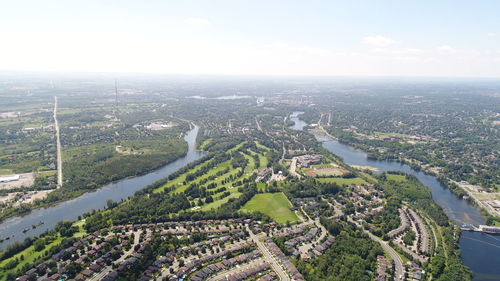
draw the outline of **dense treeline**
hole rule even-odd
[[[312,178],[303,181],[291,183],[287,185],[286,192],[289,198],[297,198],[316,197],[321,195],[326,194],[334,195],[340,191],[340,187],[335,183],[322,183]]]
[[[335,108],[327,130],[341,141],[365,150],[374,158],[413,162],[414,167],[426,165],[439,167],[442,175],[457,181],[465,180],[472,184],[495,190],[500,181],[500,175],[497,168],[499,156],[497,147],[499,146],[498,129],[495,124],[498,120],[495,106],[498,102],[497,98],[483,94],[479,89],[472,89],[457,91],[436,90],[440,94],[430,94],[424,90],[418,92],[402,89],[397,90],[383,87],[384,94],[370,95],[360,93],[346,97],[338,96],[331,100],[325,97],[317,97],[323,106],[320,112],[331,112]],[[319,112],[311,109],[300,117],[316,123],[319,118]],[[339,102],[343,103],[340,108],[334,104]]]
[[[136,223],[140,224],[145,223],[152,223],[176,220],[197,220],[207,218],[227,218],[244,216],[247,217],[257,216],[262,218],[262,214],[253,214],[253,215],[238,213],[238,210],[257,193],[256,184],[246,184],[237,190],[242,193],[238,198],[232,198],[215,210],[204,212],[198,211],[194,212],[186,211],[193,205],[188,199],[186,193],[172,193],[166,188],[164,192],[158,193],[137,194],[121,204],[112,206],[107,212],[94,212],[86,215],[85,229],[89,232],[92,232],[113,225]],[[155,209],[150,207],[155,205]]]
[[[367,235],[344,222],[336,222],[322,218],[321,222],[336,239],[329,249],[322,255],[308,261],[298,260],[294,260],[298,270],[303,274],[306,280],[350,280],[355,281],[364,280],[368,281],[373,279],[373,273],[376,269],[376,256],[385,254],[379,244],[369,239]]]
[[[400,219],[398,210],[401,206],[401,200],[397,198],[393,197],[389,197],[384,207],[383,211],[379,213],[374,216],[370,216],[366,218],[366,222],[379,226],[379,227],[371,230],[372,233],[378,236],[382,236],[386,234],[390,231],[400,226]]]
[[[471,280],[471,271],[461,263],[460,252],[458,245],[458,241],[460,237],[460,229],[450,221],[444,212],[444,210],[433,201],[431,192],[412,175],[405,175],[405,180],[396,182],[386,180],[386,174],[379,175],[379,188],[383,189],[387,198],[395,203],[404,201],[419,212],[428,216],[439,226],[443,236],[442,242],[444,243],[445,247],[439,244],[435,250],[435,254],[430,260],[428,267],[432,274],[433,279],[446,281],[459,280]],[[380,228],[384,229],[387,222],[383,221]],[[412,237],[406,237],[408,241]]]
[[[77,239],[71,236],[78,231],[78,227],[74,226],[72,222],[67,221],[63,221],[58,223],[54,229],[48,230],[35,238],[27,238],[22,242],[15,242],[9,245],[4,251],[0,252],[0,261],[10,258],[12,258],[0,269],[7,271],[16,268],[21,261],[29,258],[29,257],[21,255],[15,258],[12,257],[29,247],[32,245],[35,251],[40,251],[45,250],[44,254],[29,262],[24,263],[23,266],[14,271],[10,271],[6,276],[6,280],[13,280],[20,275],[64,248],[66,248],[73,244]],[[60,242],[52,245],[51,247],[46,249],[45,247],[60,238]],[[51,263],[52,269],[55,263]],[[0,276],[1,279],[4,276]]]

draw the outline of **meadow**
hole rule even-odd
[[[253,212],[257,211],[265,214],[269,216],[274,220],[279,223],[294,222],[298,220],[298,219],[294,212],[289,208],[292,206],[282,191],[278,193],[267,193],[257,194],[241,208],[242,211],[249,212]]]

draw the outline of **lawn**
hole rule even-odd
[[[339,185],[349,185],[353,184],[356,185],[367,184],[367,182],[361,178],[318,178],[319,179],[316,179],[322,183],[336,183]]]
[[[337,177],[349,172],[349,171],[344,169],[327,166],[328,167],[323,167],[311,169],[303,169],[306,170],[306,175],[313,177]]]
[[[361,173],[363,179],[371,183],[376,183],[379,181],[376,178],[371,175],[367,173],[360,172],[360,175]]]
[[[187,174],[192,173],[197,171],[207,164],[207,163],[212,160],[208,160],[204,162],[203,162],[192,168],[178,177],[174,179],[169,181],[165,184],[159,187],[152,192],[157,193],[159,193],[164,191],[167,186],[174,186],[178,187],[182,185],[185,180]],[[177,190],[175,190],[175,192],[180,192]]]
[[[397,182],[402,182],[406,181],[406,177],[404,175],[390,174],[386,174],[386,178],[389,180]]]
[[[13,174],[13,171],[10,169],[0,169],[0,175],[4,175]]]
[[[2,269],[1,273],[15,272],[21,269],[24,265],[28,263],[32,263],[37,258],[44,255],[49,249],[61,243],[63,237],[57,236],[59,237],[46,246],[43,250],[39,251],[35,251],[34,246],[31,246],[10,258],[4,260],[0,262],[0,266]],[[21,261],[12,269],[3,271],[3,267],[11,260],[18,258]],[[23,255],[24,259],[20,259]]]
[[[53,247],[58,246],[61,242],[63,238],[59,235],[56,239],[44,247],[44,249],[40,251],[35,251],[34,247],[33,245],[29,247],[17,254],[10,258],[4,260],[0,262],[0,268],[6,265],[10,260],[15,259],[20,259],[20,261],[17,266],[12,269],[8,270],[0,270],[0,275],[11,272],[13,273],[20,269],[28,263],[32,263],[39,257],[46,255],[46,252]],[[74,223],[73,225],[78,227],[79,231],[73,234],[73,237],[80,238],[86,235],[86,233],[83,228],[84,221],[81,220]],[[6,274],[2,277],[0,277],[0,280],[5,280]],[[22,260],[21,257],[21,256],[25,257]]]
[[[286,197],[281,191],[280,193],[267,193],[257,194],[249,201],[243,206],[241,210],[248,212],[258,211],[265,214],[269,216],[278,223],[293,222],[297,221],[298,219],[295,213],[290,209],[291,205]]]
[[[210,139],[206,139],[208,140],[204,140],[198,148],[199,150],[204,151],[205,146],[209,144],[214,140]]]

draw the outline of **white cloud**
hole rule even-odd
[[[184,23],[192,25],[209,25],[210,23],[211,22],[205,19],[201,18],[199,18],[189,17],[184,20]]]
[[[424,53],[424,50],[416,48],[410,48],[406,49],[406,52],[412,54],[419,54]]]
[[[451,46],[447,45],[442,45],[440,47],[439,45],[436,49],[439,51],[444,52],[449,52],[454,50]]]
[[[496,53],[499,55],[500,55],[500,51],[499,49]]]
[[[375,35],[377,36],[367,36],[363,38],[363,43],[374,46],[381,47],[386,47],[397,43],[397,41],[390,38],[379,35]]]
[[[494,32],[491,32],[486,34],[488,35],[486,36],[491,37],[496,37],[498,34]]]

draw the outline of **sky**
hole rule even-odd
[[[113,72],[230,75],[296,75],[319,76],[412,76],[435,77],[500,77],[500,0],[351,0],[347,1],[327,0],[198,0],[135,0],[84,0],[15,0],[0,0],[0,70],[76,72]]]

